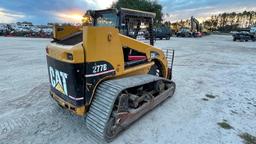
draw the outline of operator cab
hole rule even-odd
[[[121,9],[109,9],[103,10],[89,11],[88,10],[84,16],[84,18],[89,19],[86,17],[91,17],[92,21],[91,25],[98,27],[114,27],[118,29],[121,34],[128,36],[135,39],[142,33],[146,31],[150,34],[150,44],[154,46],[153,33],[153,20],[156,16],[155,13],[141,11],[124,8],[119,8]]]
[[[141,11],[123,8],[119,8],[121,9],[113,9],[97,10],[93,11],[91,10],[87,11],[83,17],[82,21],[84,26],[107,27],[114,27],[118,29],[120,33],[126,36],[136,39],[140,36],[144,36],[144,33],[149,33],[149,42],[145,41],[144,42],[151,44],[149,45],[154,45],[153,30],[153,20],[156,16],[155,13]],[[53,36],[54,42],[65,45],[74,45],[79,43],[82,42],[82,38],[83,36],[81,26],[75,26],[65,25],[63,26],[55,25],[53,31]]]
[[[120,33],[124,35],[132,38],[137,39],[142,30],[146,31],[147,30],[149,34],[149,42],[145,41],[142,42],[149,43],[154,46],[153,33],[153,20],[156,16],[155,13],[141,11],[128,9],[124,8],[119,8],[121,9],[109,9],[103,10],[89,11],[88,10],[84,16],[85,19],[90,19],[87,17],[91,17],[92,20],[90,24],[96,27],[114,27],[118,29]],[[136,51],[128,47],[123,47],[123,51],[125,66],[127,68],[144,63],[148,60],[145,54]],[[82,24],[85,25],[89,25],[87,24]]]
[[[154,46],[153,25],[154,19],[156,15],[155,13],[141,11],[124,8],[118,9],[93,10],[87,11],[83,17],[82,21],[84,26],[105,27],[114,27],[119,30],[119,33],[134,39],[138,39],[139,36],[144,36],[144,33],[149,33],[147,39],[140,39],[140,41],[147,43]],[[69,26],[55,26],[54,29],[54,42],[58,44],[65,45],[75,45],[83,41],[83,35],[81,27]],[[123,47],[123,52],[125,67],[128,68],[133,66],[142,64],[147,62],[146,54],[138,52],[133,49],[129,47]]]

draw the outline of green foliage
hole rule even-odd
[[[233,129],[233,127],[229,125],[226,121],[221,122],[217,123],[219,126],[225,129]]]
[[[216,98],[216,96],[210,94],[206,94],[205,96],[212,99]]]
[[[247,133],[243,133],[239,135],[241,139],[242,138],[243,139],[245,144],[256,144],[256,137],[251,135],[252,134]]]
[[[237,30],[240,28],[247,28],[254,25],[256,22],[256,11],[243,11],[245,12],[238,13],[234,12],[230,13],[224,13],[217,15],[211,16],[211,18],[205,21],[204,22],[203,24],[205,28],[212,31],[219,30],[217,31],[228,32]]]
[[[120,7],[124,8],[128,8],[138,10],[152,12],[156,13],[156,22],[158,23],[162,22],[162,15],[163,17],[162,9],[162,5],[158,4],[156,0],[125,0],[118,0],[117,2],[113,3],[111,7],[114,8],[120,8]]]

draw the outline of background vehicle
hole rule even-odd
[[[171,29],[168,27],[163,25],[158,27],[157,27],[153,29],[153,34],[155,39],[160,39],[160,40],[164,39],[169,40],[172,35]],[[149,32],[146,32],[144,35],[145,39],[149,39]]]
[[[204,28],[202,24],[200,24],[198,20],[192,16],[190,20],[189,20],[178,22],[171,24],[172,28],[174,31],[177,37],[201,37],[205,35],[208,35],[209,34],[207,30]]]
[[[192,32],[187,28],[180,28],[182,29],[178,32],[177,32],[176,36],[179,37],[192,37]]]
[[[236,40],[242,41],[240,42],[246,41],[246,42],[251,40],[252,41],[256,41],[256,33],[253,32],[253,30],[249,31],[251,32],[244,31],[233,34],[233,41],[238,41]]]
[[[203,35],[202,30],[202,26],[197,19],[192,16],[190,22],[191,20],[190,24],[191,22],[191,26],[190,31],[192,32],[192,36],[195,37],[202,37]]]
[[[254,33],[255,35],[256,31],[256,26],[252,27],[251,26],[250,33]]]
[[[194,37],[202,37],[203,35],[203,33],[201,32],[193,32],[192,35]]]
[[[121,8],[122,9],[112,9],[93,11],[88,11],[85,16],[88,20],[79,31],[57,28],[55,32],[54,36],[58,36],[58,33],[62,33],[61,37],[55,37],[53,42],[46,47],[50,86],[50,94],[58,103],[61,106],[68,109],[78,115],[82,116],[86,115],[86,124],[89,130],[102,139],[109,141],[113,140],[118,134],[136,120],[169,97],[173,95],[176,87],[172,80],[172,69],[174,52],[167,49],[166,54],[160,49],[153,47],[154,41],[152,31],[152,25],[155,14],[153,13]],[[135,35],[139,32],[141,22],[147,23],[150,35],[150,45],[129,37],[129,31],[135,31]]]

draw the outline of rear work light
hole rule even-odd
[[[69,60],[73,60],[73,55],[71,53],[67,53],[67,59]]]

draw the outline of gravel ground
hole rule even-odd
[[[244,132],[256,137],[256,42],[233,42],[231,36],[221,36],[213,35],[202,38],[194,39],[172,38],[168,40],[157,41],[156,45],[164,49],[171,48],[175,49],[174,80],[177,85],[177,90],[173,98],[169,99],[154,110],[146,115],[131,126],[116,139],[111,143],[116,144],[122,143],[131,144],[167,143],[168,144],[197,144],[201,143],[214,144],[239,144],[245,142],[238,136]],[[82,143],[86,144],[97,143],[104,143],[89,133],[85,125],[84,118],[78,117],[58,107],[54,101],[49,97],[48,90],[48,82],[47,69],[45,57],[45,46],[51,41],[47,39],[8,38],[0,37],[0,144],[17,144],[22,143],[26,144],[73,143]]]

